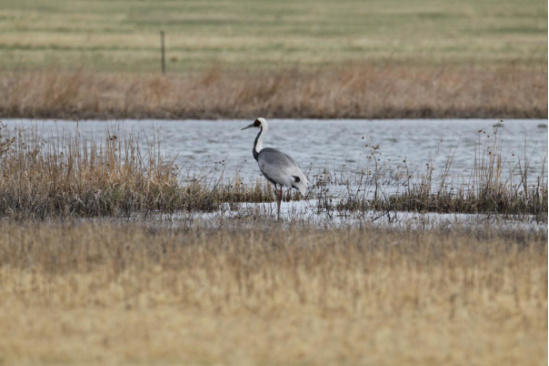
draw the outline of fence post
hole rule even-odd
[[[161,64],[162,74],[165,74],[166,69],[165,62],[165,47],[164,36],[165,34],[163,30],[160,31],[161,41]]]

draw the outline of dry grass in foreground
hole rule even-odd
[[[28,224],[18,225],[2,222],[0,228],[0,362],[7,365],[113,365],[146,364],[227,365],[288,364],[323,365],[538,365],[547,363],[547,233],[479,231],[400,231],[370,227],[323,230],[297,226],[264,225],[253,229],[198,229],[182,225],[178,230],[144,223],[125,224],[105,223]]]
[[[541,118],[547,117],[547,68],[535,66],[466,66],[430,67],[394,65],[390,66],[343,66],[315,71],[291,70],[265,72],[227,71],[215,68],[201,74],[156,76],[148,75],[50,71],[0,73],[0,115],[6,118],[118,119],[122,118],[187,119],[254,118],[259,115],[275,118]]]

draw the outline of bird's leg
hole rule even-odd
[[[280,220],[280,210],[282,198],[283,189],[281,185],[280,187],[280,191],[278,192],[276,192],[277,200],[277,220]]]

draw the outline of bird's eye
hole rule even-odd
[[[256,127],[258,127],[262,124],[261,123],[257,118],[254,123],[255,128]]]

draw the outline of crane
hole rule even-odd
[[[303,196],[307,193],[308,180],[307,179],[293,158],[286,154],[274,148],[263,148],[263,138],[268,129],[267,121],[263,118],[259,117],[251,124],[241,129],[242,130],[250,128],[259,128],[260,130],[255,140],[252,151],[254,159],[257,161],[260,170],[267,180],[274,184],[277,201],[277,219],[280,220],[280,209],[283,193],[283,187],[298,189]],[[277,193],[277,185],[281,187]]]

